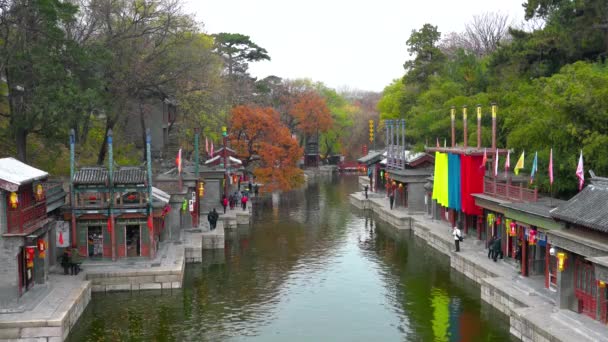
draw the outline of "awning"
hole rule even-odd
[[[160,189],[155,187],[152,187],[152,196],[153,200],[156,200],[161,202],[164,204],[168,204],[171,196],[167,193]]]

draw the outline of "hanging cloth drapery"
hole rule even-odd
[[[445,207],[449,206],[448,205],[448,158],[447,154],[443,153],[436,152],[435,163],[434,185],[433,188],[433,199],[436,199],[439,204]]]
[[[460,211],[461,209],[461,174],[460,155],[450,153],[448,156],[448,195],[449,193],[448,202],[448,207],[455,210]]]
[[[480,207],[475,204],[475,199],[471,194],[483,193],[483,185],[485,169],[478,166],[481,165],[483,157],[481,156],[469,156],[463,155],[461,158],[461,205],[463,213],[470,215],[481,215],[482,212]]]

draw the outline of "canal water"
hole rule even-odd
[[[69,337],[70,341],[387,341],[510,341],[508,318],[481,301],[479,288],[476,284],[450,268],[448,259],[408,232],[399,232],[367,212],[358,210],[349,203],[348,195],[357,190],[357,176],[342,176],[311,183],[307,189],[256,199],[252,226],[238,229],[227,236],[226,249],[222,251],[210,251],[204,254],[205,263],[188,265],[183,289],[160,292],[94,294],[91,302]]]

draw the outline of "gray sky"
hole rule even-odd
[[[295,0],[187,0],[186,12],[195,13],[198,20],[204,23],[206,32],[210,34],[221,32],[248,34],[254,42],[267,50],[272,60],[250,64],[250,74],[259,78],[274,75],[284,78],[309,78],[336,89],[347,87],[353,89],[380,91],[394,79],[403,76],[403,62],[409,57],[405,43],[413,29],[418,29],[427,22],[437,26],[442,34],[453,31],[460,32],[464,30],[464,26],[474,15],[486,12],[500,12],[508,15],[516,23],[521,22],[523,15],[522,0],[314,0],[301,1]]]

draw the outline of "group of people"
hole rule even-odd
[[[65,275],[71,274],[69,275],[76,275],[80,272],[81,268],[80,269],[81,260],[80,256],[77,250],[67,247],[64,251],[61,258],[61,264],[64,270]]]
[[[238,203],[240,202],[242,209],[245,210],[247,209],[247,203],[249,200],[247,191],[244,191],[240,193],[237,191],[233,194],[229,195],[229,197],[223,196],[221,203],[223,207],[225,213],[228,206],[230,206],[231,210],[235,208]]]

